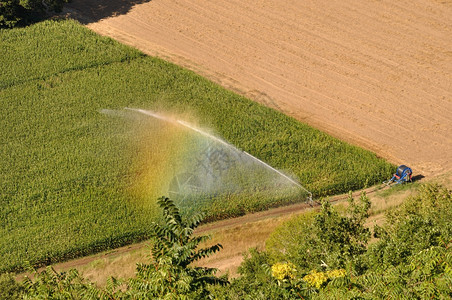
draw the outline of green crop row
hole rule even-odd
[[[387,178],[393,170],[392,166],[372,153],[344,143],[278,112],[255,103],[222,88],[191,72],[156,58],[148,57],[137,51],[95,34],[72,21],[48,21],[26,28],[0,31],[0,145],[0,271],[19,269],[28,261],[34,264],[52,262],[114,247],[147,238],[149,223],[156,219],[153,205],[145,209],[136,202],[147,201],[154,203],[156,199],[137,199],[130,190],[136,175],[142,171],[142,166],[136,161],[137,151],[133,143],[134,125],[125,118],[116,118],[100,113],[102,109],[121,110],[125,107],[166,110],[176,113],[195,115],[200,126],[211,128],[220,136],[242,149],[275,167],[298,177],[304,186],[316,196],[331,195],[373,184]],[[270,198],[258,194],[244,197],[236,196],[215,200],[211,206],[199,207],[213,219],[228,217],[296,201],[283,195]]]
[[[0,75],[0,89],[19,83],[35,79],[44,79],[49,76],[73,70],[81,70],[86,68],[109,64],[115,62],[127,61],[145,55],[136,49],[128,47],[108,38],[103,37],[91,31],[74,21],[47,21],[25,28],[10,30],[0,30],[0,58],[1,62]]]

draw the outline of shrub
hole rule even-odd
[[[364,222],[367,217],[370,206],[370,202],[366,195],[362,194],[357,204],[350,194],[346,215],[341,215],[332,207],[328,201],[323,201],[320,212],[308,212],[287,221],[275,230],[266,242],[266,248],[271,257],[272,261],[291,261],[302,271],[343,268],[348,264],[359,272],[363,271],[362,255],[366,250],[367,243],[370,237],[370,230],[364,227]]]
[[[137,277],[129,280],[129,294],[144,299],[160,298],[173,299],[204,299],[210,295],[208,284],[228,284],[226,280],[213,276],[217,269],[201,267],[191,267],[190,264],[204,257],[210,256],[222,248],[220,244],[197,250],[198,245],[207,240],[209,236],[192,236],[195,229],[201,222],[203,218],[203,214],[198,214],[186,221],[182,220],[179,210],[169,198],[163,197],[156,202],[163,210],[164,224],[152,223],[152,264],[138,264],[137,269]]]
[[[42,20],[46,16],[48,12],[59,12],[62,10],[64,3],[68,3],[70,0],[0,0],[0,28],[10,28],[21,25],[26,25],[34,21]]]
[[[4,274],[0,274],[0,300],[4,300],[17,299],[19,298],[23,290],[24,289],[22,285],[15,280],[13,274],[9,273],[2,273]]]
[[[386,224],[383,228],[379,227],[376,228],[376,236],[380,238],[379,242],[374,244],[369,248],[368,255],[371,264],[376,268],[385,268],[389,265],[394,266],[401,264],[407,264],[412,255],[436,246],[445,247],[452,241],[452,202],[451,192],[445,188],[438,185],[428,185],[421,186],[417,195],[407,198],[400,207],[386,214]]]

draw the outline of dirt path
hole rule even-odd
[[[266,211],[250,214],[240,217],[207,224],[198,227],[196,234],[210,234],[213,238],[209,244],[221,243],[224,247],[220,252],[199,262],[201,266],[217,268],[221,274],[228,272],[230,276],[236,276],[238,267],[243,260],[243,253],[253,246],[261,250],[265,248],[265,241],[277,226],[294,215],[300,214],[309,209],[317,207],[319,203],[314,202],[313,206],[303,203],[270,209]],[[137,263],[147,263],[149,259],[149,240],[89,256],[57,264],[53,266],[56,270],[61,271],[76,268],[89,280],[101,286],[105,285],[107,279],[111,276],[119,278],[131,278],[134,274]],[[384,220],[384,213],[388,208],[397,206],[408,196],[413,194],[416,189],[411,188],[396,192],[389,190],[386,186],[380,185],[365,190],[372,203],[371,216],[367,222],[370,227],[377,223],[382,226]],[[427,182],[438,183],[452,190],[452,172],[427,180]],[[349,196],[344,194],[328,198],[332,202],[340,202],[346,200]],[[357,191],[352,194],[356,200],[362,191]],[[22,279],[25,274],[19,274],[17,278]],[[379,192],[387,192],[386,195]]]
[[[362,146],[395,163],[408,164],[418,173],[428,176],[452,170],[452,0],[380,1],[330,0],[308,1],[284,0],[254,0],[250,1],[228,0],[205,1],[201,0],[146,1],[106,0],[97,1],[75,0],[67,9],[95,31],[136,47],[149,54],[163,58],[193,70],[228,88],[266,105],[272,107],[348,142]]]
[[[237,269],[243,259],[243,253],[250,248],[255,247],[261,250],[265,248],[265,241],[277,226],[294,215],[319,206],[319,203],[315,202],[311,204],[302,203],[276,208],[239,217],[206,224],[198,227],[195,234],[208,234],[214,238],[205,244],[210,245],[221,243],[224,247],[219,253],[198,262],[199,265],[217,268],[222,273],[228,272],[232,276],[237,275]],[[75,268],[82,272],[87,279],[102,286],[110,276],[128,278],[134,275],[136,263],[144,263],[149,261],[149,240],[89,256],[52,265],[56,270],[60,271]],[[378,191],[386,189],[386,187],[380,186],[366,189],[366,193],[371,195]],[[348,194],[328,198],[332,202],[339,202],[348,198]],[[357,199],[362,191],[358,191],[352,194]],[[23,278],[24,274],[20,274],[17,279]]]

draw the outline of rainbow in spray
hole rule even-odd
[[[136,156],[132,167],[134,171],[134,183],[131,188],[135,198],[144,203],[148,203],[145,199],[156,199],[160,196],[165,195],[171,198],[184,210],[189,211],[208,210],[209,206],[227,206],[227,201],[239,201],[243,202],[242,206],[246,206],[247,199],[259,199],[268,203],[279,202],[283,199],[290,202],[292,198],[309,198],[311,194],[298,181],[246,152],[238,149],[234,146],[209,132],[178,118],[148,110],[129,108],[125,110],[135,115],[135,119],[140,122],[138,133],[134,141]]]

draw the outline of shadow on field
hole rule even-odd
[[[412,177],[412,181],[414,182],[422,180],[424,177],[425,179],[425,176],[421,174],[419,174],[417,175]]]
[[[65,5],[64,11],[68,16],[77,20],[83,24],[87,24],[99,21],[100,20],[106,18],[120,15],[125,14],[130,11],[133,6],[153,1],[151,0],[101,0],[97,1],[87,0],[72,0],[72,2]]]

